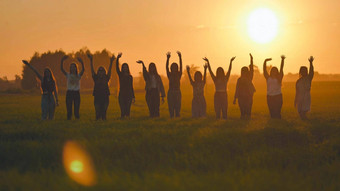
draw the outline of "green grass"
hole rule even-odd
[[[340,100],[340,82],[313,82],[312,93],[312,110],[309,115],[310,121],[301,121],[293,107],[294,83],[284,83],[283,90],[284,103],[282,111],[283,120],[273,120],[269,119],[264,86],[258,88],[254,98],[252,121],[240,121],[238,107],[230,104],[228,110],[228,121],[216,120],[213,111],[213,85],[208,85],[206,95],[208,117],[203,119],[191,119],[192,88],[182,87],[182,118],[172,120],[168,118],[167,104],[161,105],[161,119],[149,119],[143,93],[136,94],[137,98],[136,105],[132,107],[132,119],[121,120],[117,99],[111,95],[107,121],[94,121],[93,97],[89,95],[81,95],[81,120],[66,121],[65,95],[60,95],[60,105],[56,111],[56,119],[52,121],[40,121],[40,95],[0,95],[0,190],[285,190],[340,190]],[[75,140],[85,147],[93,159],[98,178],[98,184],[92,187],[82,187],[68,177],[62,164],[62,150],[66,140]],[[234,84],[229,84],[229,103],[232,103]]]

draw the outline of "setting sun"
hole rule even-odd
[[[263,44],[271,42],[277,35],[278,31],[278,20],[276,16],[273,11],[270,10],[265,8],[261,8],[255,10],[249,15],[247,23],[247,28],[248,34],[251,39],[257,43]]]

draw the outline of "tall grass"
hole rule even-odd
[[[132,115],[130,119],[120,120],[117,98],[111,95],[107,121],[94,121],[93,97],[88,94],[81,95],[81,120],[66,121],[65,97],[60,95],[60,104],[56,112],[56,119],[52,121],[40,121],[40,95],[0,95],[0,190],[340,190],[340,120],[339,116],[340,106],[340,82],[314,82],[312,89],[312,108],[309,121],[301,121],[293,107],[294,83],[285,83],[283,87],[284,104],[282,112],[283,120],[270,120],[266,104],[265,87],[258,87],[254,99],[252,120],[248,121],[239,120],[239,107],[229,104],[227,121],[215,119],[213,111],[213,86],[208,86],[206,93],[208,117],[203,119],[191,119],[191,105],[192,91],[188,88],[182,88],[182,107],[181,118],[170,120],[166,104],[161,106],[161,118],[149,120],[143,92],[137,95],[136,105],[132,107]],[[89,188],[81,186],[69,179],[62,166],[62,147],[67,140],[76,140],[87,149],[93,159],[98,177],[98,184]],[[234,84],[229,87],[229,103],[232,103]]]

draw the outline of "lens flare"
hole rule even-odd
[[[78,183],[85,186],[92,186],[96,184],[96,175],[91,158],[90,157],[86,151],[77,143],[73,141],[69,141],[64,145],[63,154],[63,159],[64,167],[69,177]]]

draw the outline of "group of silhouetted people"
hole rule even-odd
[[[200,71],[196,71],[192,80],[189,66],[187,66],[187,71],[190,83],[193,89],[192,110],[192,117],[197,118],[206,116],[206,103],[204,95],[204,89],[206,82],[206,70],[208,69],[215,86],[214,103],[216,118],[220,118],[227,119],[228,102],[227,85],[235,57],[232,57],[226,74],[222,67],[218,67],[215,75],[207,58],[202,58],[205,62],[203,76]],[[108,71],[101,65],[95,73],[93,65],[93,55],[87,54],[90,61],[92,77],[94,82],[93,94],[94,98],[94,105],[96,116],[96,120],[106,120],[106,114],[109,103],[110,92],[109,87],[112,66],[115,56],[111,57]],[[159,113],[160,101],[164,104],[165,92],[162,80],[157,71],[156,64],[151,62],[148,67],[148,71],[142,59],[136,62],[143,65],[143,77],[145,81],[145,95],[150,117],[160,117],[160,111]],[[281,118],[281,110],[283,102],[283,97],[281,91],[285,56],[281,56],[281,64],[279,71],[277,67],[272,67],[269,74],[267,70],[267,63],[271,58],[265,59],[263,66],[263,72],[267,85],[267,102],[271,118]],[[253,57],[250,53],[250,65],[241,68],[241,75],[237,81],[233,104],[237,101],[240,109],[242,119],[250,119],[253,102],[253,96],[256,91],[252,81],[254,73]],[[66,104],[68,121],[72,118],[72,109],[73,107],[75,119],[79,119],[80,97],[80,81],[85,69],[82,58],[77,58],[83,69],[79,73],[77,63],[71,63],[69,73],[64,70],[63,65],[68,56],[64,56],[61,60],[61,71],[66,77],[67,81]],[[22,62],[34,71],[41,83],[42,98],[41,100],[42,120],[54,118],[55,106],[59,104],[56,81],[52,72],[49,68],[45,69],[42,77],[37,70],[25,60]],[[168,106],[170,118],[180,117],[181,103],[181,97],[180,82],[182,75],[182,55],[178,50],[179,66],[176,62],[172,63],[169,70],[170,51],[166,54],[167,58],[166,63],[166,71],[169,82],[169,88],[167,96]],[[307,119],[306,114],[310,110],[311,104],[311,94],[310,96],[311,84],[314,73],[313,62],[314,58],[312,56],[308,59],[310,63],[309,73],[307,67],[301,66],[299,73],[300,76],[296,83],[296,92],[294,105],[297,109],[301,119]],[[121,112],[121,118],[129,117],[131,105],[135,102],[135,98],[133,86],[133,77],[131,76],[128,63],[123,63],[120,70],[119,63],[122,53],[118,53],[116,60],[116,69],[119,79],[119,94],[118,99]]]

